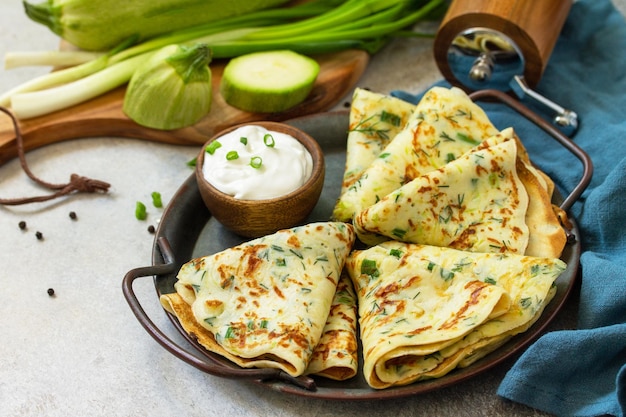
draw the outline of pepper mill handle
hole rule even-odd
[[[454,85],[462,84],[450,68],[448,57],[449,50],[458,35],[473,28],[485,28],[503,34],[512,41],[522,56],[524,62],[522,74],[530,87],[534,88],[540,80],[573,2],[572,0],[453,0],[450,5],[437,33],[434,43],[434,53],[436,62],[444,77]]]

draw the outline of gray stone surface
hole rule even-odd
[[[280,394],[254,384],[211,377],[178,360],[155,343],[139,325],[122,296],[121,279],[129,269],[150,264],[153,237],[145,230],[149,224],[156,224],[162,211],[150,208],[148,222],[138,222],[133,215],[136,200],[149,202],[151,191],[160,191],[166,203],[191,172],[184,164],[196,155],[197,149],[120,138],[98,137],[50,145],[27,154],[32,171],[51,182],[66,182],[72,172],[111,182],[112,188],[108,196],[79,196],[68,200],[17,207],[0,207],[0,256],[2,295],[0,310],[0,416],[222,416],[301,416],[305,417],[342,416],[544,416],[541,412],[498,398],[496,388],[513,361],[506,362],[472,380],[439,391],[401,400],[369,402],[327,402]],[[432,40],[401,39],[392,43],[374,58],[359,85],[384,94],[398,88],[418,93],[440,77],[432,57]],[[59,39],[25,18],[20,2],[0,0],[0,56],[9,51],[55,49]],[[16,159],[0,166],[0,197],[15,197],[42,193],[23,173]],[[157,302],[151,279],[139,280],[135,288],[145,308],[159,326],[172,329]],[[39,67],[0,71],[0,92],[47,71]],[[551,328],[569,327],[575,321],[576,303],[575,295]],[[25,232],[17,227],[21,219],[28,223]],[[76,222],[67,217],[70,210],[78,213]],[[615,1],[624,13],[626,1]],[[34,232],[41,231],[45,239],[38,241]],[[47,295],[47,288],[55,288],[54,298]]]

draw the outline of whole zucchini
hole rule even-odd
[[[23,3],[27,16],[34,21],[45,25],[61,38],[82,49],[96,51],[109,49],[134,36],[141,40],[165,33],[192,26],[283,4],[289,0],[230,0],[226,1],[216,0],[48,0],[38,4]]]

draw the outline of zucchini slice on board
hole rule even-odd
[[[246,54],[233,59],[225,66],[220,86],[220,91],[225,101],[232,106],[242,110],[253,112],[268,113],[284,111],[304,101],[310,92],[319,73],[320,69],[319,64],[312,58],[287,50],[281,50]]]

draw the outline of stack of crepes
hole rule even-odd
[[[176,316],[185,330],[209,351],[216,353],[243,367],[278,368],[293,376],[314,374],[340,380],[352,377],[357,373],[356,299],[349,279],[342,273],[344,264],[355,240],[355,233],[351,225],[339,222],[320,222],[285,230],[241,244],[218,253],[189,261],[179,271],[174,293],[162,295],[161,302],[164,308]]]
[[[499,132],[484,113],[461,89],[433,87],[406,116],[406,102],[364,90],[357,90],[354,97],[343,186],[332,219],[354,224],[359,239],[372,247],[351,252],[346,267],[357,293],[364,376],[371,387],[378,388],[408,384],[422,379],[440,377],[457,367],[467,366],[500,346],[514,335],[524,331],[537,319],[554,294],[553,283],[566,266],[559,258],[566,242],[566,235],[561,223],[567,221],[565,214],[551,203],[554,186],[549,178],[532,164],[521,142],[511,127]],[[389,120],[397,121],[397,127],[390,127]]]
[[[492,125],[484,111],[459,88],[432,87],[423,97],[403,123],[401,117],[408,102],[359,89],[355,92],[354,103],[367,102],[353,107],[348,141],[346,165],[341,194],[332,215],[335,221],[354,222],[359,239],[365,243],[374,244],[388,239],[481,252],[498,252],[553,257],[559,257],[567,239],[560,222],[567,222],[566,214],[551,203],[554,185],[549,177],[533,166],[525,149],[512,127],[499,131]],[[400,127],[393,131],[384,120],[397,120]]]
[[[277,232],[184,264],[179,272],[174,293],[162,295],[161,303],[201,345],[243,367],[278,367],[293,376],[315,374],[338,380],[352,378],[358,371],[357,308],[364,362],[362,366],[367,384],[377,389],[443,376],[457,366],[466,366],[502,345],[512,336],[525,330],[537,319],[554,294],[554,281],[567,265],[558,259],[567,239],[558,218],[566,216],[551,205],[553,182],[532,165],[512,128],[500,132],[492,126],[484,112],[459,89],[432,88],[417,106],[386,96],[357,88],[351,109],[344,183],[331,221],[315,223]],[[369,248],[353,249],[357,235]]]

